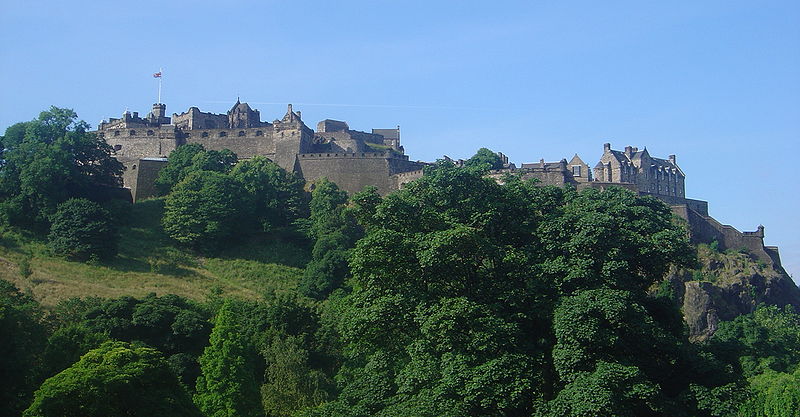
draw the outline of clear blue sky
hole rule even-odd
[[[471,1],[186,1],[139,2],[4,0],[0,1],[0,129],[33,117],[51,105],[74,108],[81,118],[96,126],[100,119],[119,116],[126,108],[145,114],[156,99],[157,85],[151,74],[164,67],[163,101],[171,114],[195,105],[206,111],[224,112],[240,97],[260,110],[265,121],[281,117],[290,101],[310,126],[325,118],[345,120],[356,130],[401,125],[403,142],[412,159],[433,160],[444,155],[466,158],[482,145],[508,154],[513,162],[554,161],[577,154],[594,166],[607,140],[619,150],[630,143],[663,158],[674,153],[687,176],[687,196],[708,200],[712,216],[741,230],[755,230],[759,223],[766,226],[766,243],[780,246],[785,266],[796,280],[800,279],[799,186],[797,180],[800,149],[800,1],[675,1],[669,2]]]

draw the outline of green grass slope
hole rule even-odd
[[[46,306],[53,306],[63,299],[88,296],[113,297],[128,295],[139,297],[153,292],[159,295],[170,293],[201,300],[214,293],[246,298],[258,298],[266,295],[290,291],[295,288],[308,260],[308,250],[289,239],[274,235],[259,236],[234,242],[214,257],[204,257],[178,246],[165,235],[160,225],[163,203],[160,198],[133,204],[130,213],[119,216],[127,221],[121,228],[121,240],[119,244],[119,255],[113,260],[97,263],[72,262],[49,254],[44,242],[16,231],[0,230],[0,278],[10,281]]]

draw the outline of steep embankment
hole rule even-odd
[[[0,231],[0,279],[8,280],[46,306],[53,306],[63,299],[88,296],[115,297],[126,295],[140,297],[152,292],[159,295],[171,293],[199,300],[214,292],[238,297],[255,298],[268,294],[294,289],[308,260],[307,250],[287,239],[276,236],[263,236],[245,241],[237,242],[214,257],[204,257],[176,246],[163,232],[159,224],[164,201],[156,199],[134,204],[130,213],[120,216],[128,221],[121,228],[119,255],[111,261],[96,264],[73,262],[49,255],[45,245],[42,241],[11,231]]]
[[[683,314],[692,338],[696,340],[705,340],[715,332],[719,322],[731,320],[740,315],[751,313],[760,304],[783,306],[790,305],[800,309],[800,290],[784,270],[779,267],[775,268],[762,261],[758,261],[749,253],[729,250],[724,252],[719,252],[712,246],[700,244],[698,248],[699,265],[697,269],[677,272],[668,278],[682,305]]]

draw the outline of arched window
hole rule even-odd
[[[241,137],[245,136],[245,131],[239,131],[238,134],[239,137]]]
[[[147,136],[154,136],[154,131],[152,130],[148,130],[147,132]]]
[[[207,132],[202,132],[201,137],[205,138],[209,136],[209,133]]]
[[[118,136],[120,135],[120,131],[119,130],[115,130],[114,132],[114,136]]]
[[[256,131],[256,136],[263,136],[263,132],[261,130],[257,130],[259,131]]]
[[[118,145],[114,145],[114,150],[116,151],[120,151],[122,149],[122,145],[116,144]]]
[[[136,131],[134,130],[130,130],[129,135],[130,136],[134,136],[136,135]]]
[[[227,136],[227,132],[223,131],[220,131],[218,135],[220,137],[225,137]]]
[[[132,167],[132,170],[136,170],[137,169],[137,165],[134,164]]]

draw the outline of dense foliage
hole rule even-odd
[[[116,228],[112,221],[110,213],[98,204],[89,200],[74,198],[58,205],[56,213],[52,217],[48,241],[48,245],[54,253],[76,260],[86,260],[92,258],[105,259],[113,257],[117,252],[118,237]]]
[[[49,218],[56,210],[57,205],[73,197],[79,197],[100,200],[107,198],[108,189],[121,186],[121,177],[124,167],[112,155],[112,149],[103,139],[87,132],[89,125],[82,121],[78,121],[75,111],[53,107],[49,110],[42,112],[36,120],[16,124],[8,128],[1,140],[3,151],[0,163],[0,220],[13,225],[45,231],[49,223]]]
[[[249,218],[251,206],[245,198],[245,192],[241,184],[229,176],[215,171],[194,171],[174,187],[173,191],[166,198],[164,216],[162,222],[165,231],[173,238],[179,242],[195,248],[213,248],[221,244],[238,232],[244,230],[243,218]]]
[[[384,198],[373,187],[351,197],[325,178],[314,183],[307,201],[302,180],[263,157],[238,162],[235,154],[185,146],[173,152],[158,181],[166,196],[162,227],[176,242],[203,251],[236,245],[241,237],[278,235],[296,242],[312,255],[296,288],[263,294],[260,300],[231,299],[213,290],[202,303],[173,295],[160,296],[68,299],[46,313],[33,299],[0,280],[0,414],[18,416],[65,415],[346,416],[554,416],[797,417],[800,404],[800,315],[768,306],[720,326],[716,336],[705,344],[690,344],[677,304],[659,289],[669,269],[694,266],[695,254],[683,227],[674,223],[669,208],[657,200],[615,188],[604,190],[544,187],[509,176],[500,184],[482,176],[500,156],[483,149],[463,169],[444,162],[429,168],[423,178]],[[53,249],[77,258],[97,247],[109,216],[95,204],[68,193],[47,214]],[[11,155],[27,142],[29,124],[10,127],[2,140]],[[48,124],[41,122],[36,134],[46,138]],[[70,113],[51,116],[68,120]]]
[[[162,356],[156,349],[132,345],[122,342],[110,341],[82,356],[80,360],[65,370],[45,381],[36,393],[32,405],[23,413],[23,417],[41,417],[74,416],[96,417],[121,415],[146,417],[159,415],[180,416],[202,416],[181,387]]]
[[[475,154],[464,162],[464,166],[481,170],[494,170],[503,168],[503,162],[500,156],[496,153],[487,148],[480,148]]]

